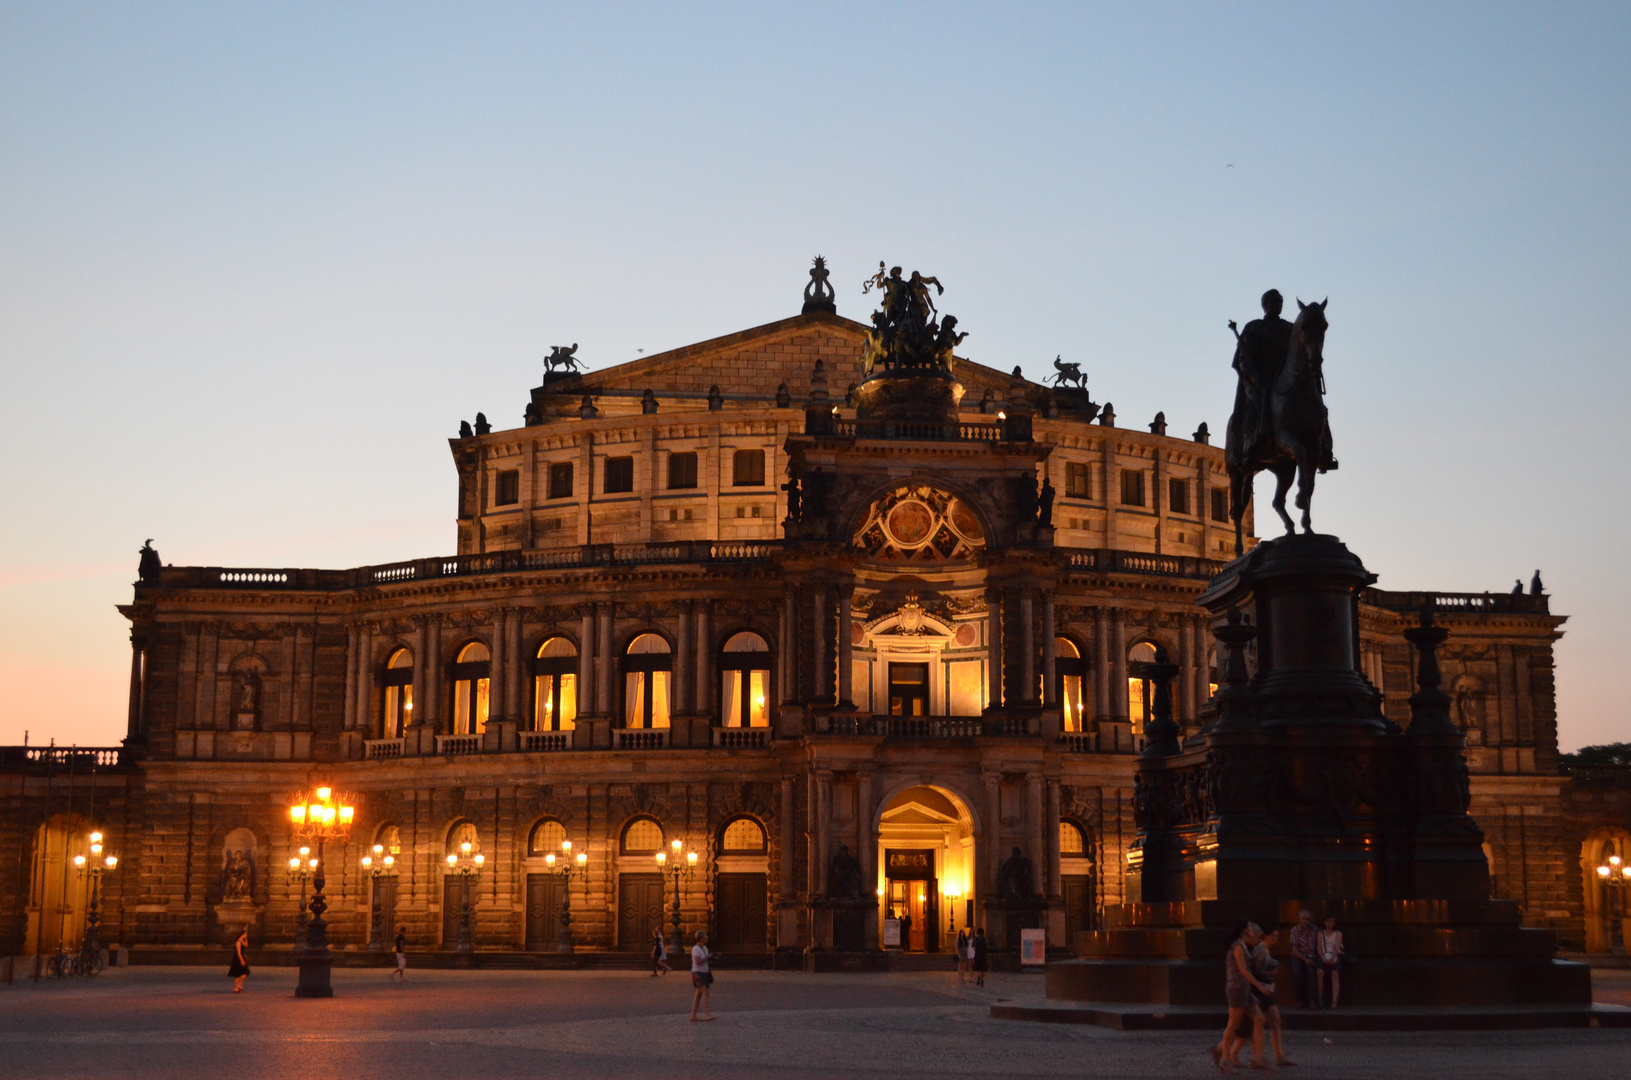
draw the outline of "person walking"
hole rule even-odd
[[[234,947],[233,957],[228,974],[235,979],[233,993],[241,993],[246,979],[251,973],[247,960],[247,953],[249,946],[249,931],[246,926],[237,938]]]
[[[981,987],[985,986],[985,977],[989,967],[988,952],[988,944],[983,927],[976,928],[974,936],[969,944],[970,954],[970,966],[974,974],[975,984]]]
[[[1261,938],[1261,929],[1247,920],[1241,919],[1233,930],[1226,955],[1226,973],[1225,992],[1229,1010],[1227,1022],[1221,1040],[1209,1050],[1215,1064],[1222,1070],[1233,1068],[1238,1050],[1247,1037],[1240,1034],[1241,1029],[1249,1026],[1252,1051],[1251,1064],[1253,1068],[1267,1068],[1263,1058],[1262,1032],[1263,1019],[1252,993],[1253,988],[1272,994],[1272,987],[1266,986],[1253,977],[1250,962],[1250,950]]]
[[[395,937],[394,948],[396,968],[391,977],[399,979],[399,986],[405,982],[407,966],[406,941],[405,931],[399,928]]]
[[[693,985],[695,989],[692,1008],[690,1016],[691,1021],[711,1021],[715,1019],[711,1012],[710,992],[713,980],[709,962],[712,955],[706,945],[708,938],[704,931],[696,931],[696,942],[691,950],[691,968]],[[698,1017],[699,1006],[705,1015]]]
[[[959,930],[955,945],[959,978],[960,983],[967,983],[970,972],[970,961],[969,950],[970,936],[966,927]]]
[[[653,943],[651,955],[652,967],[651,977],[656,977],[659,973],[666,974],[670,972],[671,968],[667,961],[666,943],[662,929],[660,926],[653,929]]]
[[[1253,993],[1257,1000],[1274,1054],[1276,1067],[1295,1066],[1296,1063],[1287,1059],[1283,1047],[1283,1028],[1281,1015],[1274,994],[1275,974],[1281,964],[1273,955],[1273,950],[1278,943],[1279,933],[1278,928],[1271,928],[1264,933],[1261,941],[1251,950],[1251,964],[1253,976],[1271,989],[1265,993],[1254,988]]]
[[[1315,925],[1310,910],[1303,909],[1298,912],[1298,923],[1290,930],[1289,941],[1293,979],[1299,1006],[1304,1009],[1316,1009],[1320,1007],[1314,991],[1318,966],[1318,929]]]
[[[1334,1010],[1338,1007],[1340,991],[1340,966],[1344,953],[1343,933],[1336,928],[1335,916],[1327,916],[1324,921],[1324,929],[1318,933],[1318,951],[1319,967],[1317,972],[1318,1002],[1324,1002],[1326,977],[1330,979],[1331,993],[1329,1007]]]

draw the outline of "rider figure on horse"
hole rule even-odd
[[[1287,357],[1294,324],[1281,317],[1283,297],[1276,289],[1270,289],[1260,298],[1265,317],[1248,322],[1244,330],[1239,330],[1231,319],[1229,326],[1237,335],[1237,348],[1232,365],[1239,375],[1235,408],[1241,444],[1249,453],[1257,450],[1269,434],[1270,393]]]

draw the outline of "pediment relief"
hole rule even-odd
[[[889,492],[872,503],[853,539],[854,546],[863,550],[873,559],[894,562],[933,563],[972,560],[986,545],[985,530],[979,515],[958,497],[927,484],[906,484]]]

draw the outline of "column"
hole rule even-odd
[[[355,726],[363,731],[365,739],[374,732],[374,689],[375,675],[372,657],[372,633],[365,623],[359,630],[356,663],[356,681],[357,687],[355,721]]]
[[[818,810],[820,799],[815,771],[812,769],[806,776],[806,878],[806,896],[812,898],[816,896],[821,875],[818,869],[819,854],[818,831]]]
[[[1174,705],[1175,717],[1181,729],[1192,725],[1195,711],[1192,707],[1194,650],[1192,621],[1181,620],[1178,627],[1179,643],[1179,672],[1174,685]]]
[[[1020,675],[1022,691],[1019,697],[1021,704],[1034,705],[1037,699],[1034,628],[1034,610],[1033,587],[1026,585],[1020,588],[1020,646],[1021,654]]]
[[[830,704],[833,699],[829,687],[833,684],[829,681],[832,665],[830,646],[831,642],[827,627],[828,617],[828,593],[825,585],[817,585],[814,590],[814,600],[813,625],[816,666],[813,694],[814,701],[819,704]]]
[[[347,654],[343,726],[346,731],[354,730],[358,727],[357,684],[358,650],[357,646],[358,630],[354,625],[347,628]]]
[[[847,582],[839,587],[839,608],[837,634],[838,646],[838,703],[842,706],[853,706],[852,688],[853,655],[852,608],[854,584]]]
[[[1110,703],[1113,717],[1123,721],[1128,721],[1128,676],[1124,613],[1123,609],[1117,608],[1112,610],[1112,630],[1111,643],[1112,681]]]
[[[712,630],[712,601],[704,600],[697,604],[695,654],[696,692],[694,707],[698,713],[709,714],[713,713]]]
[[[1048,854],[1046,886],[1048,898],[1056,900],[1062,898],[1062,883],[1061,854],[1059,844],[1061,813],[1061,784],[1058,778],[1050,778],[1047,782],[1047,794],[1046,845]]]
[[[987,622],[988,650],[988,708],[999,709],[1003,704],[1003,681],[1002,596],[1000,588],[987,588],[986,595],[988,610]]]
[[[509,611],[506,655],[509,663],[508,690],[505,712],[505,718],[518,724],[518,729],[525,729],[530,726],[527,721],[524,703],[531,684],[531,659],[525,646],[522,611],[516,610]]]
[[[1044,703],[1046,707],[1059,708],[1056,664],[1057,659],[1056,646],[1057,629],[1056,625],[1054,596],[1052,589],[1044,589],[1042,594],[1043,606],[1043,659]]]
[[[832,771],[819,769],[816,774],[818,802],[817,831],[817,849],[818,895],[828,896],[829,888],[828,874],[830,863],[831,789]]]
[[[780,701],[784,703],[794,700],[796,696],[793,685],[795,642],[795,602],[793,590],[789,587],[784,587],[781,610],[780,637],[777,646],[778,670]]]
[[[983,777],[986,799],[985,813],[986,821],[985,851],[981,864],[981,890],[985,899],[993,900],[997,899],[997,868],[1001,859],[1000,844],[1000,805],[999,774],[986,772]]]
[[[429,722],[429,713],[425,704],[428,685],[427,666],[429,642],[428,619],[424,617],[415,618],[413,653],[414,655],[412,713],[407,719],[409,725],[423,725]]]
[[[614,606],[609,603],[597,604],[598,630],[597,654],[599,661],[599,677],[597,681],[597,713],[604,716],[611,714],[615,706],[616,697],[613,690],[617,678],[613,650],[613,620]]]
[[[695,679],[694,670],[694,651],[691,645],[692,601],[681,601],[677,606],[675,664],[673,675],[674,685],[674,711],[676,715],[692,715],[693,709]]]
[[[1027,775],[1027,803],[1026,814],[1028,823],[1032,864],[1041,879],[1035,882],[1038,891],[1043,892],[1051,883],[1052,849],[1057,846],[1057,828],[1054,833],[1055,843],[1046,843],[1044,829],[1044,780],[1040,773],[1032,773]]]
[[[416,704],[416,708],[424,708],[428,722],[435,731],[441,731],[442,707],[441,626],[441,617],[433,614],[426,629],[426,653],[424,661],[425,671],[426,695],[422,705]]]
[[[780,846],[779,874],[779,901],[785,903],[793,898],[795,890],[795,877],[793,860],[796,844],[794,826],[795,802],[794,778],[782,777],[781,782]]]
[[[1192,628],[1195,644],[1195,664],[1193,697],[1195,704],[1195,715],[1198,720],[1201,708],[1210,698],[1210,678],[1208,654],[1211,644],[1209,620],[1206,616],[1196,616]]]
[[[491,639],[489,670],[489,721],[510,719],[504,709],[508,687],[508,655],[506,627],[506,614],[501,608],[495,616],[491,629]]]
[[[138,741],[143,737],[142,726],[142,703],[144,687],[144,663],[145,641],[133,628],[130,636],[132,652],[132,659],[130,671],[127,725],[127,740]]]
[[[856,853],[861,866],[862,878],[867,890],[866,896],[875,895],[876,881],[875,857],[877,845],[872,823],[874,814],[872,800],[874,778],[872,772],[864,770],[857,773],[856,844]]]
[[[596,712],[595,704],[599,681],[595,678],[597,659],[594,605],[583,605],[579,636],[580,640],[579,659],[579,699],[582,713],[593,716]]]
[[[1093,693],[1095,722],[1111,719],[1109,691],[1112,673],[1110,657],[1109,629],[1108,614],[1105,608],[1099,606],[1095,611],[1094,665]]]

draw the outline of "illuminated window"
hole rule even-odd
[[[1128,716],[1135,734],[1142,734],[1151,716],[1154,683],[1147,677],[1145,666],[1157,660],[1156,646],[1149,642],[1139,642],[1130,649],[1128,655]]]
[[[453,698],[453,724],[451,733],[457,735],[483,733],[489,716],[490,668],[490,656],[486,646],[479,642],[473,642],[462,648],[452,668]]]
[[[539,856],[562,852],[561,844],[566,838],[566,830],[561,822],[551,819],[537,823],[529,837],[528,854]]]
[[[697,487],[698,457],[695,452],[686,452],[682,453],[670,453],[668,457],[668,468],[667,485],[668,489],[693,489]]]
[[[1081,732],[1086,730],[1086,721],[1083,714],[1083,689],[1085,682],[1086,666],[1076,645],[1067,638],[1060,637],[1055,639],[1055,668],[1058,681],[1058,698],[1062,714],[1063,730],[1067,732]]]
[[[1065,467],[1065,496],[1072,498],[1091,499],[1090,473],[1088,463],[1068,462]]]
[[[913,663],[889,662],[888,669],[889,714],[895,716],[924,716],[930,714],[928,663]]]
[[[412,723],[413,699],[413,656],[407,648],[399,648],[390,655],[382,681],[384,686],[384,707],[381,738],[398,738],[402,736],[406,727]]]
[[[722,851],[726,853],[745,854],[762,854],[766,849],[766,834],[762,827],[751,818],[737,818],[726,826],[722,839]]]
[[[653,853],[662,849],[664,845],[664,834],[660,824],[649,818],[637,818],[626,826],[622,839],[622,852],[628,854]]]
[[[534,682],[533,705],[534,731],[572,731],[575,725],[577,703],[578,657],[576,646],[565,637],[551,637],[542,644],[533,662]]]
[[[1080,827],[1071,822],[1061,821],[1059,831],[1059,851],[1062,856],[1082,856],[1086,854],[1086,846],[1084,834]]]
[[[769,725],[769,683],[771,658],[768,644],[757,633],[744,632],[735,634],[725,643],[720,656],[721,681],[721,722],[724,727],[765,727]]]
[[[630,643],[621,662],[624,679],[624,723],[626,728],[668,728],[670,724],[670,690],[672,659],[668,642],[656,634],[646,633],[638,636]]]

